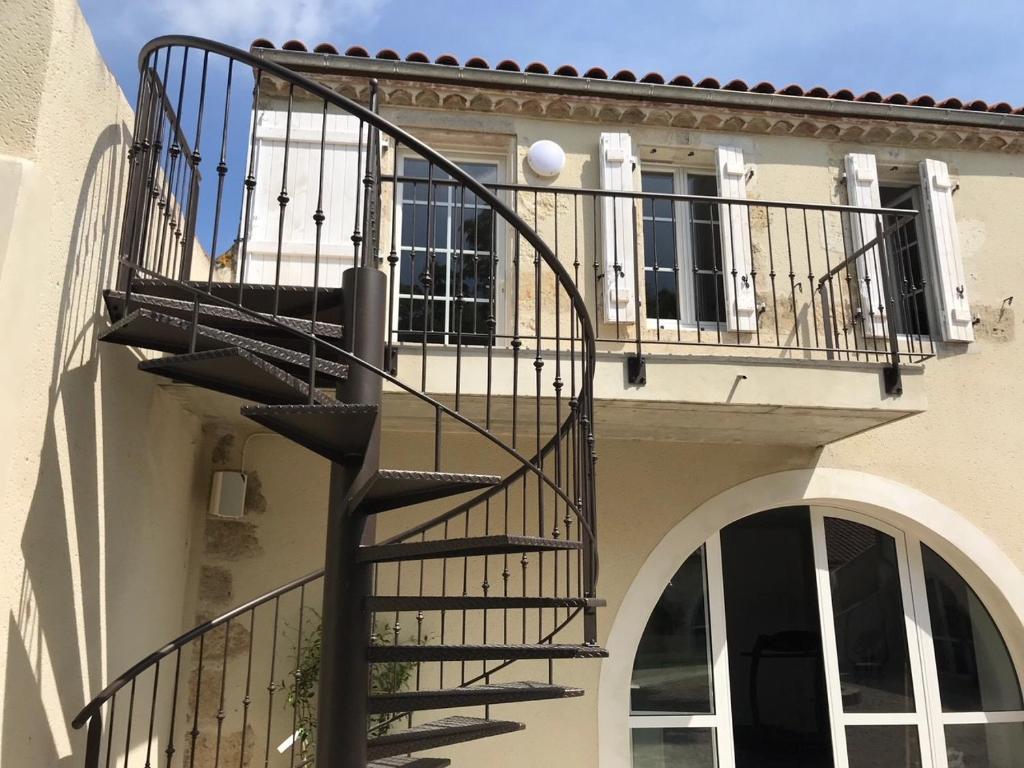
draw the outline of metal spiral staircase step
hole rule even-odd
[[[308,376],[309,358],[307,354],[231,332],[202,325],[196,325],[196,350],[189,350],[193,328],[191,321],[140,307],[117,322],[99,337],[101,341],[174,354],[178,354],[230,347],[240,347],[273,361],[282,368],[299,377]],[[316,362],[318,385],[335,383],[347,377],[348,366],[319,358]]]
[[[545,608],[582,609],[604,607],[606,603],[605,599],[595,598],[561,597],[449,596],[410,596],[373,596],[367,598],[365,604],[368,610],[381,613],[392,612],[415,611],[464,610],[493,610]]]
[[[367,515],[460,494],[493,486],[501,482],[501,476],[490,475],[387,469],[381,469],[376,472],[367,485],[361,508]]]
[[[241,347],[219,349],[141,361],[138,366],[140,370],[238,397],[268,404],[296,404],[309,402],[309,388],[307,383]],[[330,398],[313,388],[313,403],[326,404],[332,402]]]
[[[483,644],[429,645],[407,644],[371,646],[368,650],[368,657],[371,662],[506,660],[535,659],[574,659],[607,658],[608,652],[597,645],[542,644]]]
[[[453,716],[374,738],[368,740],[367,747],[368,759],[375,760],[421,750],[425,750],[522,730],[526,726],[517,722]]]
[[[386,562],[518,553],[541,551],[581,550],[581,544],[575,541],[516,535],[499,534],[487,536],[419,541],[364,546],[360,548],[359,557],[360,562]]]
[[[270,405],[246,406],[241,409],[243,415],[332,461],[342,461],[363,455],[373,430],[378,411],[377,406],[335,402],[324,405]]]
[[[584,689],[536,682],[513,682],[500,684],[491,684],[448,689],[411,691],[388,694],[370,695],[368,702],[368,711],[372,714],[418,711],[469,706],[488,705],[578,697],[583,695]]]
[[[325,322],[318,320],[315,325],[306,319],[290,317],[279,312],[277,317],[270,313],[261,312],[256,316],[236,308],[203,301],[201,296],[198,308],[199,319],[202,324],[238,333],[272,343],[302,340],[287,329],[310,333],[337,341],[342,338],[343,328],[340,324]],[[194,296],[187,299],[181,299],[139,292],[134,292],[131,297],[131,306],[153,309],[169,315],[191,319],[196,308]],[[125,297],[124,291],[104,290],[104,298],[109,316],[114,323],[124,317]],[[274,323],[279,323],[287,328],[277,327]]]
[[[402,756],[396,756],[372,761],[367,764],[367,768],[447,768],[451,765],[451,761],[445,758]]]
[[[251,310],[269,314],[273,312],[276,293],[279,314],[292,318],[309,319],[312,313],[314,291],[312,286],[281,285],[276,291],[274,285],[244,283],[242,287],[242,305]],[[214,282],[208,285],[207,280],[178,282],[149,278],[134,278],[132,282],[132,293],[185,301],[191,304],[196,294],[190,288],[209,293],[228,302],[237,303],[239,294],[239,282]],[[317,319],[329,323],[341,323],[342,292],[340,288],[319,287],[317,291]]]

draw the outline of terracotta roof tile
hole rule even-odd
[[[820,85],[806,90],[796,83],[779,89],[767,81],[762,81],[751,87],[741,79],[733,79],[722,85],[717,78],[706,77],[696,82],[687,75],[677,75],[670,80],[659,72],[649,72],[639,79],[631,70],[622,69],[610,78],[617,81],[680,86],[771,94],[874,103],[880,103],[1019,115],[1024,115],[1024,105],[1015,108],[1006,101],[990,104],[981,99],[966,101],[953,97],[940,100],[927,94],[911,99],[901,93],[894,93],[883,97],[878,91],[869,91],[858,96],[846,88],[831,92]],[[580,70],[571,65],[563,64],[553,71],[556,76],[609,79],[608,70],[596,66],[585,69],[580,76]],[[505,59],[492,68],[497,71],[516,72],[524,71],[531,74],[549,74],[549,67],[543,62],[532,62],[523,70],[515,60]],[[492,69],[487,61],[475,55],[461,66],[476,69]],[[371,58],[371,54],[362,46],[354,45],[345,50],[345,56],[364,58]],[[312,49],[317,54],[338,55],[338,47],[324,41]],[[432,63],[449,66],[460,66],[458,59],[452,54],[445,53],[437,57]],[[283,50],[305,52],[309,50],[302,40],[289,40],[281,46]],[[379,51],[374,58],[381,60],[400,61],[402,57],[392,49],[386,48]],[[413,51],[404,58],[408,62],[429,64],[432,60],[423,52]],[[263,37],[252,41],[251,48],[274,49],[274,43]]]

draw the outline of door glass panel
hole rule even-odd
[[[715,748],[715,728],[637,728],[632,730],[632,768],[715,768],[718,763]]]
[[[894,538],[868,526],[837,518],[826,518],[824,524],[843,706],[845,712],[911,712],[915,710],[896,545]]]
[[[820,768],[833,765],[809,511],[806,506],[774,510],[747,517],[721,530],[725,607],[736,762],[737,768],[768,768],[781,767]]]
[[[921,768],[921,752],[917,725],[873,725],[871,726],[850,726],[846,728],[847,751],[849,768]]]
[[[950,768],[1018,768],[1024,758],[1024,723],[994,723],[955,725],[946,726],[945,730],[947,755]]]
[[[649,619],[637,651],[633,669],[631,691],[631,707],[633,714],[648,713],[712,713],[712,697],[710,640],[707,612],[704,546],[687,558],[664,591]]]
[[[929,547],[922,545],[923,562],[942,707],[947,712],[1023,710],[1018,676],[1001,635],[992,618],[975,593],[952,567]]]

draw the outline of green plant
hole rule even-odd
[[[282,685],[287,692],[287,703],[296,709],[296,729],[295,738],[303,755],[315,752],[317,721],[317,700],[322,644],[322,626],[319,614],[310,610],[315,618],[312,627],[303,635],[301,646],[297,645],[294,670],[290,681],[283,681]],[[416,662],[389,662],[370,665],[370,693],[395,693],[405,689],[416,667]],[[368,728],[381,736],[389,731],[395,719],[393,715],[370,715]],[[375,621],[372,630],[370,640],[371,645],[382,645],[394,637],[392,627],[386,623],[379,628]]]

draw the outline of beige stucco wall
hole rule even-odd
[[[84,734],[70,730],[70,719],[115,673],[182,629],[188,592],[194,501],[205,497],[207,478],[193,474],[192,445],[200,439],[200,423],[169,403],[158,387],[135,371],[136,358],[127,349],[100,347],[95,338],[105,325],[99,292],[113,269],[126,149],[133,114],[99,53],[75,1],[5,2],[0,13],[5,42],[0,48],[0,338],[4,372],[0,382],[0,510],[5,525],[0,544],[0,594],[7,627],[0,640],[1,763],[5,766],[80,765]]]
[[[2,763],[52,765],[82,744],[66,725],[79,706],[114,674],[185,627],[315,568],[321,562],[328,464],[278,437],[260,435],[238,418],[201,417],[185,396],[136,374],[129,350],[99,348],[100,289],[111,269],[130,110],[103,64],[74,2],[55,0],[9,22],[13,44],[0,53],[0,298],[0,324],[9,372],[1,384],[0,417],[8,438],[0,446],[0,494],[9,532],[2,541],[0,582],[10,617],[1,656],[4,676]],[[992,153],[867,147],[802,139],[635,127],[635,146],[709,150],[722,143],[741,146],[755,172],[749,196],[823,203],[843,200],[838,178],[846,151],[872,151],[887,163],[909,167],[926,156],[947,160],[960,183],[956,204],[978,340],[968,348],[946,346],[915,380],[925,391],[926,412],[824,448],[784,446],[769,438],[732,444],[744,417],[730,419],[728,433],[705,430],[699,443],[628,431],[618,422],[612,439],[601,436],[602,412],[597,406],[602,563],[601,595],[610,601],[600,620],[603,639],[615,624],[620,603],[648,556],[668,532],[704,501],[747,480],[775,472],[812,467],[857,469],[903,483],[945,503],[1024,568],[1024,537],[1017,519],[1022,453],[1019,447],[1024,367],[1012,304],[1003,301],[1018,289],[1017,252],[1024,233],[1017,211],[1024,192],[1024,157]],[[526,733],[443,751],[461,765],[544,765],[596,766],[600,662],[558,663],[559,680],[587,687],[588,698],[566,702],[502,707],[494,714],[528,722]],[[522,162],[526,147],[540,137],[558,140],[569,156],[560,186],[598,186],[596,151],[600,131],[622,127],[493,115],[402,110],[387,113],[443,148],[502,146],[518,181],[537,183]],[[246,517],[237,523],[203,518],[210,469],[245,469],[251,475]],[[397,467],[429,466],[430,438],[400,426],[386,435],[385,463]],[[683,399],[691,372],[682,357],[674,366],[658,365],[657,400]],[[446,467],[468,471],[492,470],[473,441],[450,439]],[[795,392],[821,378],[794,366],[790,388]],[[398,512],[381,520],[381,535],[409,522]],[[544,678],[547,669],[517,666],[515,676]],[[416,377],[416,364],[402,361],[402,376]],[[617,398],[611,375],[605,397]],[[716,406],[728,405],[724,389]]]
[[[1024,373],[1013,305],[1003,300],[1018,292],[1017,243],[1024,232],[1015,210],[1024,195],[1024,158],[1018,155],[872,147],[779,137],[758,137],[638,128],[633,139],[640,147],[739,145],[756,171],[748,192],[751,197],[824,203],[844,201],[839,177],[845,152],[875,151],[880,165],[910,168],[926,156],[946,160],[961,185],[955,200],[977,338],[970,346],[943,345],[915,379],[914,408],[925,412],[819,449],[784,445],[790,437],[760,434],[752,441],[739,435],[745,418],[721,416],[717,436],[713,425],[695,443],[693,432],[682,432],[677,440],[663,428],[631,434],[609,404],[597,406],[602,567],[600,592],[610,605],[601,615],[601,638],[606,639],[618,620],[636,622],[638,616],[618,616],[619,605],[650,555],[667,534],[704,502],[746,481],[787,470],[855,470],[914,490],[951,509],[959,522],[1012,568],[1024,568],[1024,534],[1019,523],[1020,426],[1024,397],[1014,384]],[[214,522],[215,530],[234,525],[253,546],[208,555],[200,614],[245,600],[319,564],[328,465],[276,436],[250,438],[244,468],[259,481],[243,523]],[[460,765],[548,765],[556,754],[562,766],[598,765],[600,662],[557,663],[557,680],[583,685],[589,692],[584,700],[497,707],[493,715],[526,721],[527,732],[440,751]],[[391,116],[451,151],[479,130],[503,137],[472,144],[507,147],[520,181],[537,183],[521,163],[525,147],[539,138],[555,138],[567,151],[568,163],[558,185],[597,186],[596,149],[600,131],[614,127],[495,116],[395,110]],[[411,421],[385,434],[385,465],[424,468],[430,461],[430,439]],[[695,369],[681,357],[673,366],[660,361],[650,391],[662,403],[685,399]],[[474,471],[489,469],[470,441],[446,440],[446,467]],[[219,456],[222,467],[238,468],[241,448],[252,429],[234,422],[219,423],[231,449]],[[788,375],[792,397],[820,381],[812,366],[792,367]],[[981,592],[999,600],[999,586],[984,582],[984,564],[966,572]],[[401,376],[418,381],[419,371],[415,350],[402,353]],[[510,678],[546,677],[546,668],[518,664]],[[381,519],[381,536],[410,522],[398,512]],[[600,393],[609,401],[626,396],[609,374]],[[757,499],[746,499],[734,515],[755,510]],[[1005,625],[1011,643],[1020,643],[1019,627]],[[718,393],[717,413],[728,410],[725,390]],[[1001,620],[1013,623],[1015,616],[996,610]],[[445,391],[443,374],[438,374],[436,389]],[[613,421],[608,432],[602,437],[602,422]],[[690,552],[678,551],[680,563]],[[876,388],[866,397],[881,397]]]

